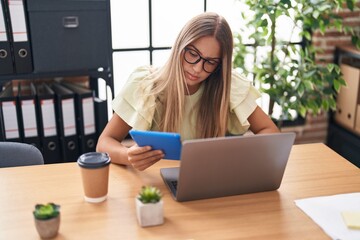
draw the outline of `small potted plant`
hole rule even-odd
[[[35,225],[40,237],[45,239],[47,238],[51,238],[55,237],[58,233],[59,228],[60,224],[60,205],[59,205],[52,203],[49,203],[45,204],[36,204],[33,213],[35,221]]]
[[[163,204],[161,192],[158,188],[151,186],[142,186],[141,190],[136,198],[136,204],[137,218],[140,226],[144,227],[158,225],[163,224],[164,220],[163,215]]]

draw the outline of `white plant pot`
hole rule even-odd
[[[163,213],[163,200],[158,201],[160,202],[154,203],[149,203],[145,204],[136,198],[135,200],[136,202],[136,208],[137,218],[139,223],[141,227],[153,226],[163,224],[164,220]]]
[[[33,218],[35,219],[35,225],[38,232],[41,238],[44,239],[54,238],[58,233],[60,224],[60,213],[57,217],[45,220]]]

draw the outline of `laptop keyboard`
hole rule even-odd
[[[178,182],[176,181],[170,181],[171,185],[173,186],[176,191],[177,187]]]

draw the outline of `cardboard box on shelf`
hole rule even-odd
[[[355,121],[359,96],[360,78],[360,69],[346,64],[341,64],[340,67],[347,85],[342,87],[341,88],[339,93],[337,97],[337,110],[335,114],[335,121],[348,129],[353,131],[355,127]]]

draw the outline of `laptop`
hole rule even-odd
[[[295,133],[289,132],[287,133],[280,133],[225,137],[189,140],[184,141],[182,146],[180,167],[160,169],[161,176],[175,200],[180,202],[185,201],[214,198],[236,195],[277,190],[280,186],[291,149],[295,139]]]

